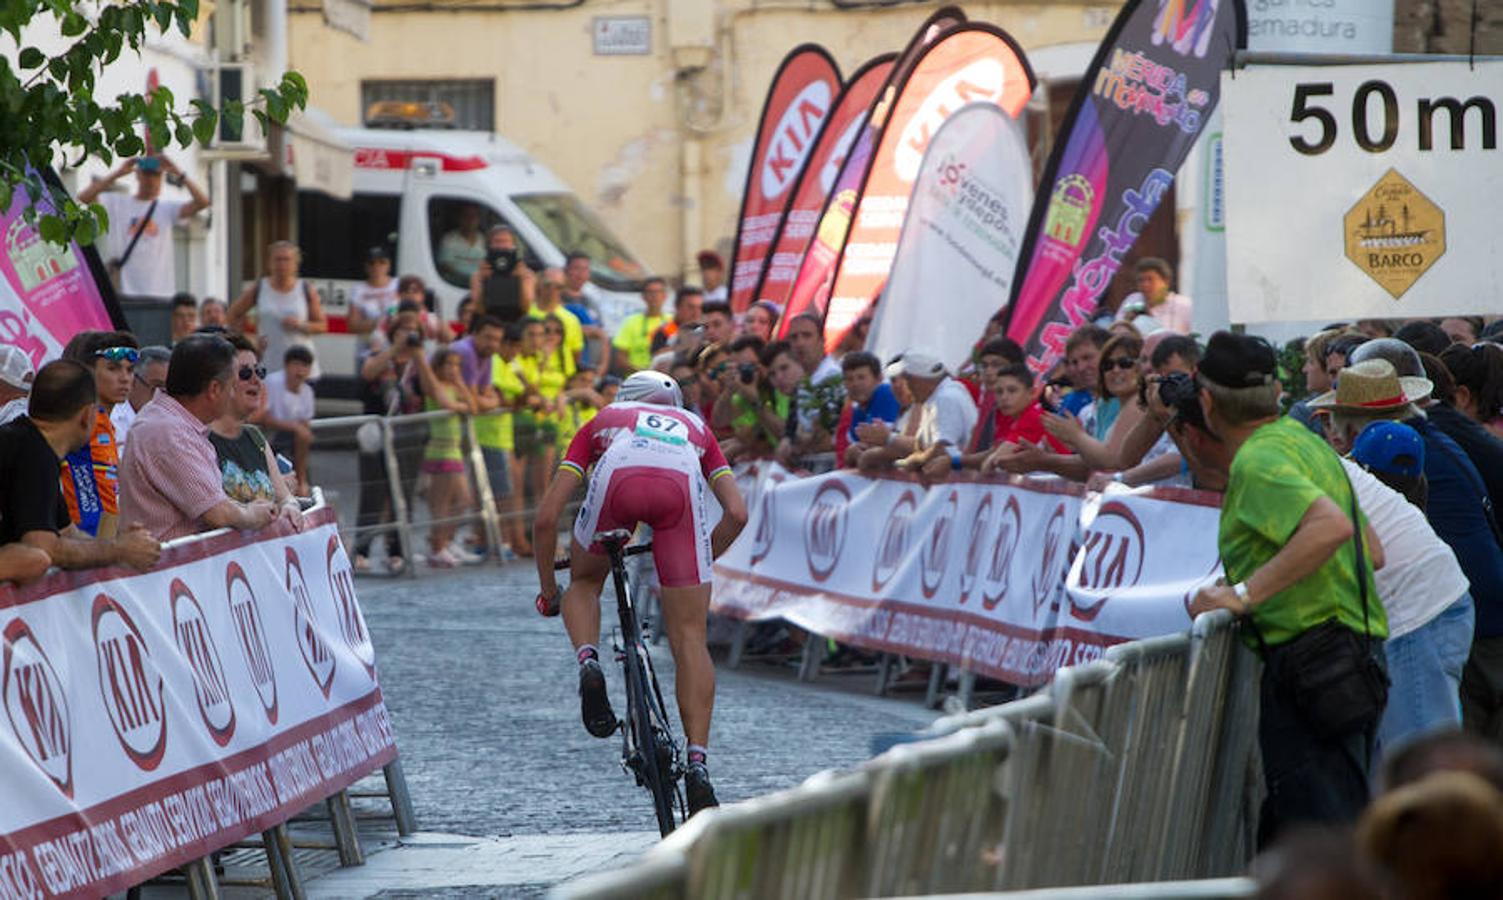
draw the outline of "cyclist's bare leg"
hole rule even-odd
[[[675,664],[676,692],[680,715],[688,743],[707,747],[715,690],[715,672],[707,646],[706,624],[712,585],[705,583],[687,587],[663,587],[661,592],[663,621]]]
[[[561,601],[561,610],[567,632],[574,648],[598,644],[601,622],[600,596],[605,582],[610,575],[610,565],[608,556],[592,554],[575,539],[571,537],[570,548],[570,583]]]

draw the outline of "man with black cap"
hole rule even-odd
[[[1366,804],[1377,726],[1387,701],[1382,645],[1388,625],[1371,573],[1383,564],[1382,548],[1361,516],[1351,485],[1336,454],[1300,423],[1280,415],[1276,354],[1265,340],[1220,331],[1212,337],[1199,369],[1200,399],[1207,423],[1218,437],[1229,475],[1217,537],[1226,577],[1198,591],[1190,607],[1193,615],[1224,607],[1245,618],[1247,638],[1264,657],[1259,728],[1267,795],[1260,819],[1263,844],[1294,823],[1352,822]]]

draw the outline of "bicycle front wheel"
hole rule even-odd
[[[675,829],[677,824],[674,814],[671,747],[659,738],[647,685],[646,670],[639,645],[633,643],[627,655],[628,712],[633,735],[639,757],[639,776],[651,794],[661,835],[665,837]]]

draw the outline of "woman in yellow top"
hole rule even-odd
[[[555,446],[560,454],[565,451],[577,428],[574,424],[569,405],[569,398],[565,396],[566,390],[577,369],[574,358],[565,348],[565,326],[560,318],[550,314],[543,319],[543,332],[540,358],[539,391],[550,406],[547,416],[555,425]]]
[[[546,370],[543,342],[544,322],[534,319],[524,319],[522,323],[522,337],[519,351],[510,364],[525,390],[513,419],[515,454],[525,476],[521,484],[534,500],[541,497],[551,476],[556,456],[557,418],[551,415],[556,408],[555,401],[564,381]]]

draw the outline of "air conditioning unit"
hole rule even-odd
[[[253,65],[245,62],[221,62],[205,70],[208,89],[207,98],[216,110],[222,111],[227,103],[239,101],[245,105],[245,113],[239,129],[234,129],[222,115],[206,150],[201,152],[201,156],[208,159],[265,159],[268,153],[266,136],[259,121],[250,110],[259,93]]]

